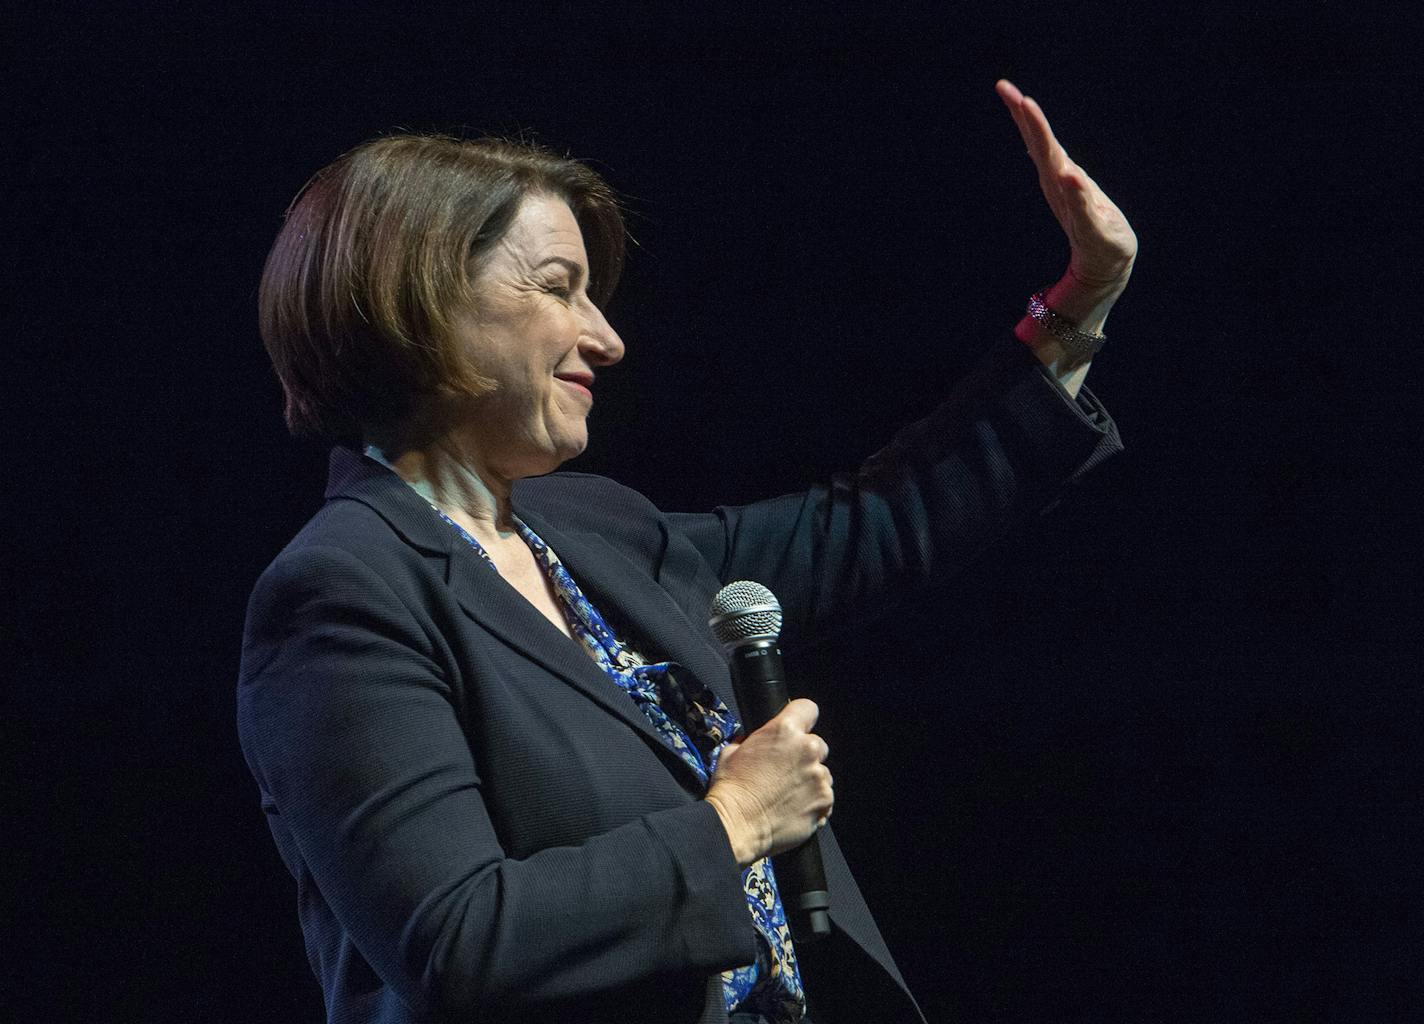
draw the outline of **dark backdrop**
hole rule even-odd
[[[1144,13],[1142,4],[1071,2],[984,12],[938,4],[868,8],[546,5],[86,5],[12,19],[5,47],[5,488],[0,628],[12,855],[6,995],[14,1020],[309,1021],[321,1018],[295,920],[294,889],[274,853],[234,737],[233,692],[243,607],[251,582],[320,501],[325,453],[283,435],[277,387],[255,333],[255,284],[287,201],[315,169],[360,140],[396,127],[522,132],[595,163],[628,199],[636,248],[610,313],[630,353],[601,390],[590,451],[576,465],[635,485],[666,508],[697,509],[792,489],[857,462],[922,410],[1062,271],[1067,253],[992,81],[1006,74],[1042,100],[1062,140],[1133,219],[1143,254],[1089,382],[1117,418],[1130,451],[969,574],[856,641],[801,656],[795,672],[822,703],[838,781],[837,828],[906,973],[934,1021],[1416,1020],[1421,1011],[1418,789],[1410,788],[1421,721],[1418,363],[1418,177],[1409,146],[1417,121],[1416,14],[1321,1],[1258,14],[1222,1]]]

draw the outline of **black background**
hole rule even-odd
[[[277,388],[255,330],[255,284],[286,203],[313,171],[360,140],[397,128],[523,133],[593,162],[628,199],[636,248],[610,312],[629,357],[602,378],[591,448],[574,466],[628,482],[666,508],[699,509],[789,490],[856,463],[937,398],[1065,265],[1066,249],[992,81],[1005,74],[1041,101],[1064,144],[1132,218],[1143,251],[1089,382],[1115,416],[1130,450],[974,570],[864,636],[798,657],[835,755],[838,831],[896,955],[932,1021],[1400,1021],[1424,1014],[1416,735],[1420,732],[1419,345],[1417,107],[1419,18],[1409,6],[1068,3],[1049,6],[593,5],[87,5],[9,19],[5,83],[4,526],[0,621],[12,857],[5,997],[14,1020],[309,1021],[322,1017],[297,930],[293,885],[275,855],[234,737],[233,692],[244,601],[254,578],[320,502],[325,452],[284,436]]]

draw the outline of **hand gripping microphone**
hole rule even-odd
[[[781,607],[769,589],[755,582],[738,581],[721,588],[712,601],[709,624],[729,656],[732,677],[745,731],[750,733],[774,717],[788,702],[779,638],[783,620]],[[801,845],[772,858],[778,887],[795,942],[805,944],[830,935],[829,897],[819,844],[815,835]]]

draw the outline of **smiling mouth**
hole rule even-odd
[[[578,392],[591,398],[592,397],[590,389],[594,379],[592,374],[555,374],[556,379]]]

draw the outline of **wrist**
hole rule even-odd
[[[1082,274],[1070,264],[1068,271],[1045,294],[1045,304],[1062,317],[1073,322],[1083,332],[1101,335],[1109,312],[1126,287],[1134,264],[1129,263],[1119,275],[1110,280],[1097,281]]]
[[[749,825],[745,817],[736,811],[733,806],[722,800],[719,796],[709,792],[704,799],[712,806],[718,815],[728,839],[734,858],[740,868],[746,868],[764,856],[766,845],[760,841],[758,831]]]
[[[1015,327],[1015,336],[1031,350],[1072,398],[1077,397],[1094,355],[1104,344],[1103,329],[1109,311],[1125,288],[1132,267],[1130,262],[1117,278],[1096,284],[1071,267],[1057,283],[1032,297],[1028,312]]]

